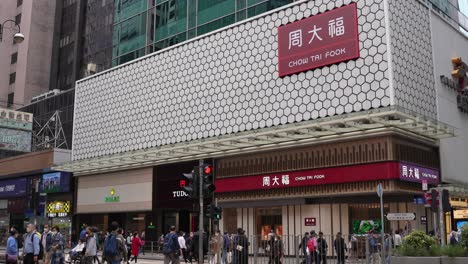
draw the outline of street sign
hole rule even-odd
[[[380,182],[377,186],[377,195],[380,197],[382,197],[383,193],[383,187],[381,183]]]
[[[415,220],[416,216],[414,213],[388,213],[387,215],[387,219],[391,221],[410,221]]]
[[[420,181],[422,182],[422,189],[423,191],[427,191],[428,189],[428,182],[429,181],[425,180]]]
[[[427,217],[425,216],[421,216],[420,219],[420,224],[423,225],[427,225]]]

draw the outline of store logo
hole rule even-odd
[[[105,198],[105,202],[108,203],[120,202],[120,196],[117,196],[115,195],[116,193],[114,188],[111,188],[109,194],[111,195],[106,197]]]
[[[53,201],[55,202],[48,203],[46,209],[47,207],[47,216],[50,217],[67,217],[70,212],[71,208],[70,201]]]
[[[173,191],[173,197],[189,197],[189,195],[184,191]]]

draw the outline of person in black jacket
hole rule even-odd
[[[336,236],[336,238],[334,242],[334,247],[337,254],[337,264],[345,264],[345,251],[347,251],[346,243],[342,237],[342,236],[341,232],[338,232]]]
[[[300,263],[305,264],[309,264],[309,258],[307,252],[307,243],[309,240],[309,236],[310,238],[309,232],[306,232],[303,237],[301,242],[299,246],[299,249],[301,249],[304,257],[304,260]]]
[[[233,242],[233,247],[236,252],[235,256],[236,254],[235,264],[248,264],[248,250],[249,244],[248,239],[245,234],[245,231],[240,228],[238,228],[238,233]]]
[[[326,239],[323,238],[323,232],[320,231],[319,234],[319,238],[317,239],[318,251],[319,255],[318,260],[318,264],[323,263],[321,264],[326,264],[327,262],[327,257],[328,245]]]

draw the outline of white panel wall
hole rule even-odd
[[[230,28],[183,44],[79,81],[76,85],[73,160],[77,160],[149,148],[181,142],[320,118],[390,105],[389,81],[387,72],[388,68],[385,39],[384,0],[358,1],[358,23],[361,58],[281,78],[278,77],[277,38],[279,26],[347,4],[353,1],[322,0],[318,1],[299,2],[294,6]]]

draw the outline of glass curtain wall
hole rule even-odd
[[[229,25],[293,2],[293,0],[115,0],[113,47],[113,66],[121,64],[152,52],[160,50],[184,41]]]

